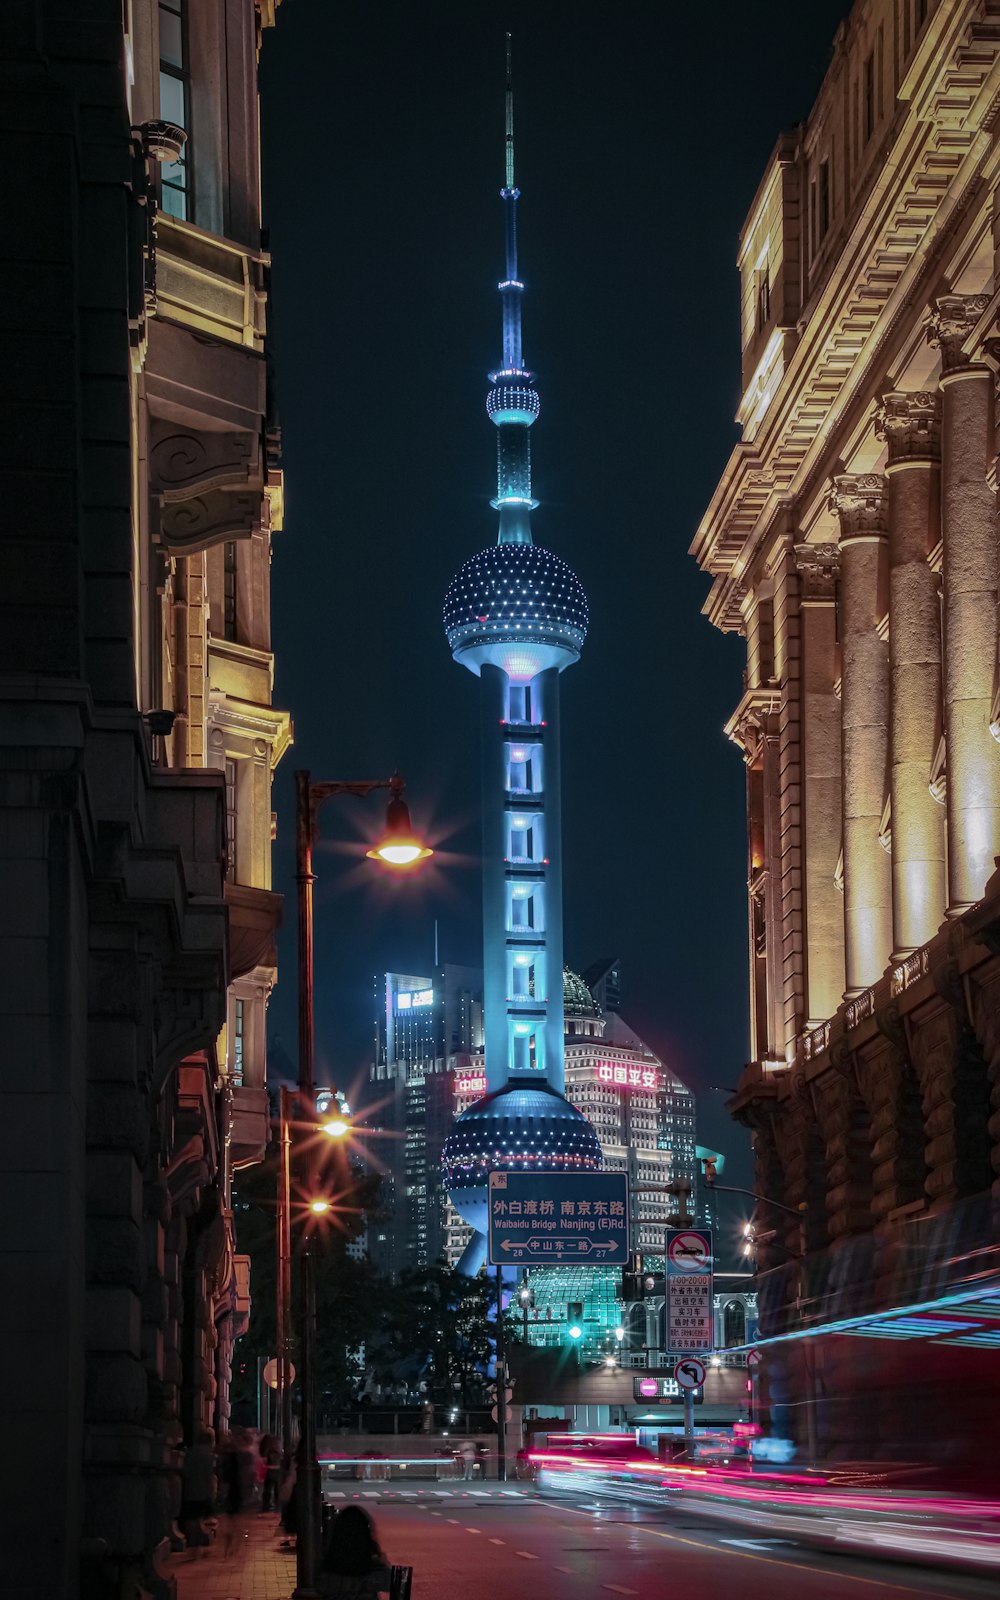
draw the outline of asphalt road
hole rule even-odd
[[[448,1498],[432,1493],[404,1499],[385,1491],[358,1499],[373,1513],[388,1558],[414,1567],[413,1600],[604,1600],[609,1596],[634,1596],[646,1600],[877,1600],[988,1600],[995,1600],[996,1582],[937,1570],[821,1554],[789,1542],[749,1537],[745,1529],[676,1518],[644,1507],[638,1510],[586,1500],[464,1495],[457,1488]]]

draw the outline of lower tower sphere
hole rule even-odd
[[[597,1134],[582,1112],[544,1082],[516,1080],[474,1102],[456,1121],[442,1150],[442,1170],[448,1194],[462,1218],[481,1234],[487,1231],[487,1190],[490,1171],[566,1172],[603,1170],[603,1157]]]

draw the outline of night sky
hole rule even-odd
[[[451,661],[440,618],[447,583],[467,556],[495,541],[495,431],[485,414],[486,376],[501,354],[503,31],[512,30],[526,362],[536,372],[543,412],[532,433],[536,539],[574,566],[590,598],[591,630],[580,661],[563,676],[565,956],[577,970],[604,955],[622,958],[628,1020],[699,1094],[700,1138],[729,1152],[737,1182],[748,1179],[747,1137],[729,1122],[711,1085],[733,1085],[748,1054],[743,762],[721,731],[741,692],[743,641],[717,633],[699,613],[709,585],[686,550],[735,440],[739,381],[738,232],[778,134],[809,113],[847,0],[722,0],[722,5],[534,0],[534,4],[428,3],[339,4],[286,0],[262,51],[264,206],[274,258],[271,314],[286,476],[286,519],[272,561],[276,703],[292,710],[296,742],[277,775],[275,886],[287,896],[278,985],[271,1004],[272,1071],[295,1052],[293,776],[299,766],[324,779],[406,775],[413,814],[439,852],[420,877],[398,882],[357,858],[385,814],[378,799],[332,801],[324,814],[316,896],[317,1079],[349,1087],[365,1076],[372,1052],[373,974],[389,969],[428,973],[437,918],[442,960],[480,962],[478,680]]]

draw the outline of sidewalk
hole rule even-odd
[[[279,1550],[278,1515],[250,1513],[244,1525],[245,1535],[238,1542],[233,1559],[223,1558],[221,1542],[217,1535],[205,1554],[196,1560],[185,1554],[171,1556],[164,1564],[164,1575],[176,1578],[178,1600],[289,1600],[295,1585],[295,1553]]]

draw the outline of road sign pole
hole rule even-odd
[[[496,1270],[496,1473],[501,1483],[507,1483],[507,1351],[504,1342],[504,1269],[499,1266]]]
[[[694,1440],[694,1392],[690,1389],[683,1389],[684,1433],[685,1441],[689,1443]]]

